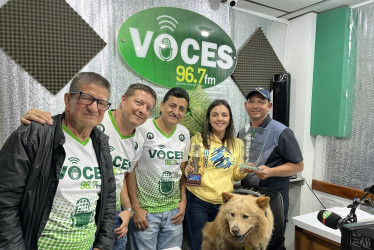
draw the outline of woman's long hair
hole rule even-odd
[[[210,121],[210,114],[213,108],[220,105],[224,105],[229,111],[230,119],[229,123],[225,131],[225,134],[222,140],[223,145],[225,145],[229,150],[233,148],[235,143],[234,132],[234,127],[232,113],[231,109],[229,105],[225,100],[219,99],[214,101],[210,104],[210,105],[207,110],[206,118],[204,127],[202,131],[202,135],[203,143],[204,147],[208,149],[210,148],[210,143],[209,138],[212,134],[213,136],[212,127],[209,121]]]

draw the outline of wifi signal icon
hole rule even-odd
[[[163,15],[159,16],[155,19],[157,20],[159,25],[160,25],[160,29],[169,29],[174,32],[174,28],[175,29],[177,24],[178,24],[177,20],[170,16],[166,15]]]
[[[114,151],[116,149],[112,146],[109,146],[110,152]]]
[[[79,158],[75,157],[71,157],[67,159],[71,162],[71,163],[76,164],[80,161]]]

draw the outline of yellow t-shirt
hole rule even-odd
[[[200,199],[213,204],[222,204],[222,192],[232,192],[234,181],[242,180],[247,174],[241,172],[237,166],[233,166],[232,164],[242,164],[244,161],[244,151],[243,142],[239,139],[235,137],[235,144],[232,149],[229,149],[213,134],[210,139],[210,149],[207,149],[203,146],[201,134],[199,132],[191,138],[191,148],[189,154],[191,158],[194,153],[194,145],[199,145],[199,161],[198,165],[199,169],[198,172],[202,174],[201,181],[201,187],[191,186],[187,186],[187,189]]]

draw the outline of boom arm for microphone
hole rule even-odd
[[[374,185],[372,186],[364,189],[365,194],[360,198],[353,201],[354,202],[346,207],[351,208],[350,212],[344,219],[340,216],[337,214],[327,210],[322,210],[318,212],[317,218],[319,221],[328,227],[335,229],[341,229],[342,225],[345,224],[356,223],[357,221],[357,217],[355,212],[357,207],[359,206],[369,193],[374,193]]]

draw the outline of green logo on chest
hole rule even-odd
[[[183,159],[183,152],[179,151],[172,151],[156,150],[152,150],[150,149],[148,150],[150,158],[152,159],[156,157],[159,159],[166,159],[164,158],[171,159]]]
[[[164,171],[162,174],[161,178],[159,182],[159,192],[164,195],[168,195],[173,192],[174,188],[174,181],[173,181],[171,172],[167,171]]]
[[[76,204],[76,208],[74,213],[71,213],[72,225],[70,226],[80,228],[85,227],[93,220],[94,214],[93,210],[91,209],[90,202],[87,198],[82,198],[78,200]]]

